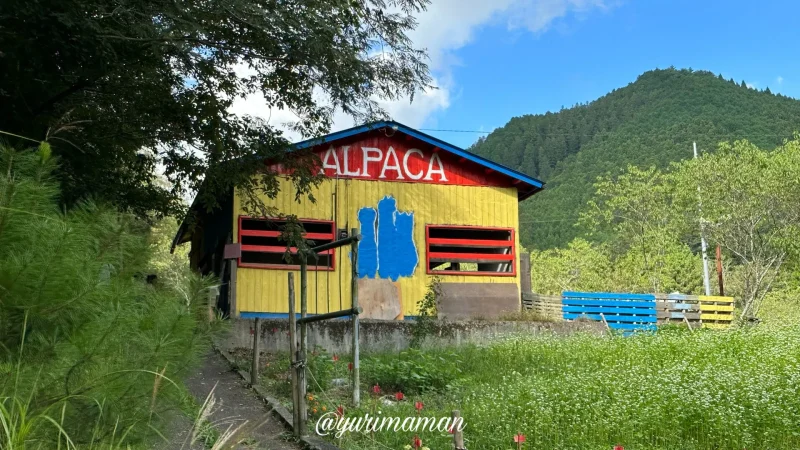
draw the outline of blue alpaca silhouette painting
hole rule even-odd
[[[415,270],[419,260],[417,250],[413,240],[413,233],[414,217],[413,212],[398,212],[396,199],[391,196],[386,196],[378,202],[377,208],[363,207],[358,212],[358,217],[362,238],[359,244],[358,273],[360,278],[382,278],[397,281],[398,278],[411,276]]]

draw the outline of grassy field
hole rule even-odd
[[[593,336],[514,338],[484,348],[470,347],[454,350],[408,351],[401,354],[369,356],[362,361],[363,405],[358,409],[349,408],[346,388],[332,387],[332,380],[347,377],[347,358],[317,352],[312,359],[312,415],[316,416],[344,404],[347,416],[367,413],[396,416],[415,415],[414,401],[424,401],[423,415],[448,416],[453,409],[459,409],[466,422],[465,435],[469,449],[502,450],[514,448],[513,435],[522,432],[527,439],[524,449],[608,449],[621,444],[627,449],[800,449],[800,328],[763,326],[722,332],[701,331],[691,334],[682,329],[663,329],[654,335],[597,338]],[[385,432],[372,435],[348,435],[337,441],[344,449],[402,448],[412,440],[412,434]],[[283,357],[272,359],[262,381],[274,392],[288,393]],[[434,450],[450,448],[452,437],[445,433],[420,433],[424,445]],[[402,402],[389,402],[399,390],[405,394]],[[375,383],[381,387],[380,396],[371,392]]]

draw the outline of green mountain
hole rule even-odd
[[[692,157],[692,143],[696,140],[699,151],[713,151],[719,142],[746,138],[762,148],[773,148],[800,129],[800,101],[784,96],[749,88],[744,84],[726,80],[709,72],[671,69],[647,71],[626,87],[617,89],[597,100],[552,113],[516,117],[473,145],[471,151],[541,179],[547,183],[545,190],[522,203],[520,210],[521,241],[528,248],[545,249],[564,245],[582,232],[576,225],[579,213],[593,194],[593,184],[600,175],[621,173],[628,165],[666,167],[670,162]]]

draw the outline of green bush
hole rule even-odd
[[[444,391],[457,386],[461,377],[460,362],[456,353],[434,353],[422,351],[415,349],[410,349],[399,354],[378,356],[365,359],[362,369],[363,379],[370,385],[379,385],[384,392],[402,392],[406,394],[414,394],[435,391]]]
[[[185,391],[177,384],[204,351],[217,325],[209,322],[206,300],[211,281],[188,274],[180,278],[180,283],[149,284],[145,282],[149,259],[147,224],[112,208],[87,202],[65,213],[57,204],[58,192],[52,176],[55,163],[45,143],[37,151],[17,151],[0,147],[0,374],[0,447],[7,449],[23,448],[31,442],[42,448],[70,447],[69,443],[109,447],[149,444],[161,425],[185,400]],[[26,420],[36,425],[27,427]]]
[[[425,295],[417,303],[417,316],[412,323],[410,330],[411,336],[410,347],[415,348],[419,348],[426,337],[435,332],[435,326],[438,316],[438,298],[440,294],[440,287],[441,279],[438,277],[432,277],[429,281]]]

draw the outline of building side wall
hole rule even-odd
[[[386,281],[398,287],[402,316],[417,314],[417,301],[424,297],[431,275],[426,274],[426,252],[425,225],[459,225],[514,228],[515,234],[517,275],[512,276],[454,275],[439,275],[443,283],[512,283],[519,284],[518,194],[516,188],[448,185],[344,179],[326,179],[314,192],[315,204],[306,199],[295,201],[290,180],[281,179],[281,194],[275,199],[264,199],[265,203],[286,214],[293,214],[302,219],[334,220],[337,229],[360,228],[359,211],[369,207],[382,214],[381,221],[389,217],[384,207],[378,208],[378,203],[387,196],[395,199],[397,214],[413,213],[412,240],[417,253],[417,263],[409,275]],[[237,272],[236,313],[271,313],[284,314],[288,312],[287,270],[248,268],[240,267]],[[334,311],[351,306],[350,296],[351,262],[348,248],[337,249],[335,271],[308,271],[308,313],[313,314]],[[240,199],[234,196],[233,218],[234,241],[238,242],[238,216],[247,214],[242,210]],[[299,298],[299,271],[295,271],[295,290]]]

